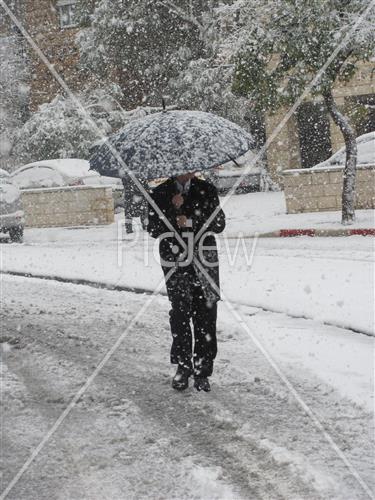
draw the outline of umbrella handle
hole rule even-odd
[[[240,167],[239,163],[233,158],[231,157],[229,157],[232,162],[238,167]]]

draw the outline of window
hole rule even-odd
[[[322,103],[306,102],[299,107],[297,114],[298,133],[299,137],[301,160],[302,168],[309,168],[329,158],[332,154],[331,138],[329,117],[325,107]]]
[[[60,28],[68,28],[76,26],[76,23],[74,15],[75,13],[75,8],[76,0],[59,0],[57,5],[59,13],[60,23]]]

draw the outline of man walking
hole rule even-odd
[[[210,215],[220,206],[216,188],[211,184],[197,178],[192,172],[168,180],[156,188],[151,195],[165,217],[173,226],[175,233],[171,233],[166,225],[153,208],[149,207],[148,230],[152,237],[160,239],[159,249],[163,272],[166,276],[173,270],[166,284],[169,299],[171,303],[170,322],[172,336],[171,363],[179,366],[172,382],[172,387],[177,390],[187,389],[190,375],[194,375],[194,387],[199,391],[210,391],[210,384],[208,378],[212,375],[214,362],[217,352],[216,325],[217,315],[217,302],[220,298],[219,289],[219,268],[215,237],[213,233],[223,232],[225,225],[225,215],[221,209],[207,226]],[[188,246],[187,253],[176,237],[177,232]],[[196,258],[206,272],[196,265]],[[192,321],[194,336],[194,346],[191,326]]]
[[[133,233],[133,219],[139,216],[143,229],[145,226],[145,221],[147,214],[147,204],[143,195],[128,174],[122,180],[124,191],[124,200],[125,222],[125,229],[127,234]],[[138,179],[146,191],[148,190],[148,183],[142,179]]]

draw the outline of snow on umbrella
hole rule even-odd
[[[225,119],[212,114],[196,111],[165,111],[160,113],[156,113],[129,123],[116,134],[104,142],[91,148],[90,168],[97,171],[102,175],[116,177],[124,177],[126,173],[126,168],[139,178],[171,177],[188,172],[200,171],[215,167],[237,157],[241,156],[255,145],[252,136],[239,126]],[[118,155],[113,153],[113,148],[117,151]],[[124,164],[119,161],[118,154]]]

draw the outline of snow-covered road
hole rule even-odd
[[[299,406],[262,355],[221,304],[219,326],[219,352],[211,394],[199,394],[190,389],[184,394],[176,393],[170,388],[168,304],[164,296],[154,296],[151,313],[142,314],[128,332],[121,345],[9,495],[13,499],[157,499],[350,499],[363,499],[369,496]],[[1,325],[3,368],[3,489],[8,483],[128,325],[150,296],[3,275]],[[238,305],[238,309],[269,351],[304,400],[318,417],[359,475],[374,490],[372,414],[368,407],[372,381],[372,338],[314,321],[295,318]]]

